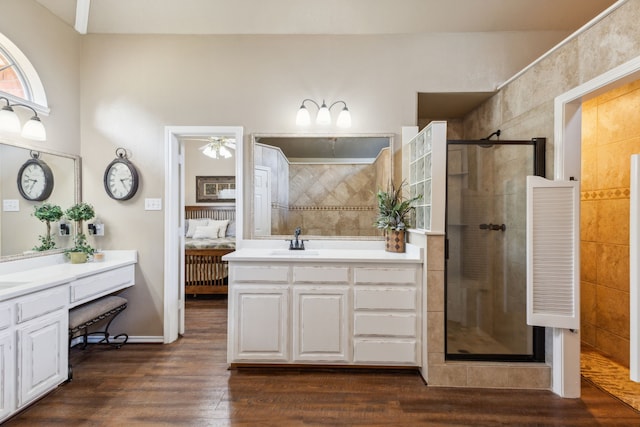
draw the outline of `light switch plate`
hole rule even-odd
[[[162,199],[160,198],[146,198],[145,201],[145,210],[153,210],[157,211],[162,210]]]
[[[3,199],[3,211],[8,212],[17,212],[20,210],[19,207],[19,200],[15,199]]]

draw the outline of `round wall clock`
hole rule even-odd
[[[106,168],[104,176],[104,184],[105,190],[110,197],[116,200],[127,200],[133,197],[137,191],[139,180],[138,173],[134,165],[127,159],[126,150],[119,147],[116,151],[117,158],[112,161]]]
[[[17,178],[17,185],[21,196],[30,201],[44,201],[51,195],[54,185],[54,181],[53,174],[49,166],[43,161],[39,159],[40,153],[31,150],[30,154],[32,158],[26,161],[19,170]]]

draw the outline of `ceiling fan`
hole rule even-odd
[[[204,155],[216,159],[224,158],[227,159],[232,157],[233,155],[231,151],[236,149],[236,142],[234,138],[223,136],[210,136],[206,138],[189,138],[198,141],[205,141],[208,143],[200,147],[200,149]]]

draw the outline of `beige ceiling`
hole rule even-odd
[[[535,31],[546,30],[574,31],[611,5],[615,0],[321,0],[91,0],[88,23],[88,33],[151,34],[378,34],[440,32]],[[75,24],[76,0],[36,0],[71,26]]]

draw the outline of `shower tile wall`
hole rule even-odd
[[[640,81],[635,81],[582,104],[581,236],[581,341],[594,347],[625,366],[629,367],[629,250],[630,154],[640,153]]]
[[[373,226],[376,214],[375,196],[376,170],[375,165],[307,164],[290,164],[289,169],[289,227],[300,225],[305,234],[329,236],[336,235],[352,235],[370,236],[377,235],[378,231]]]

